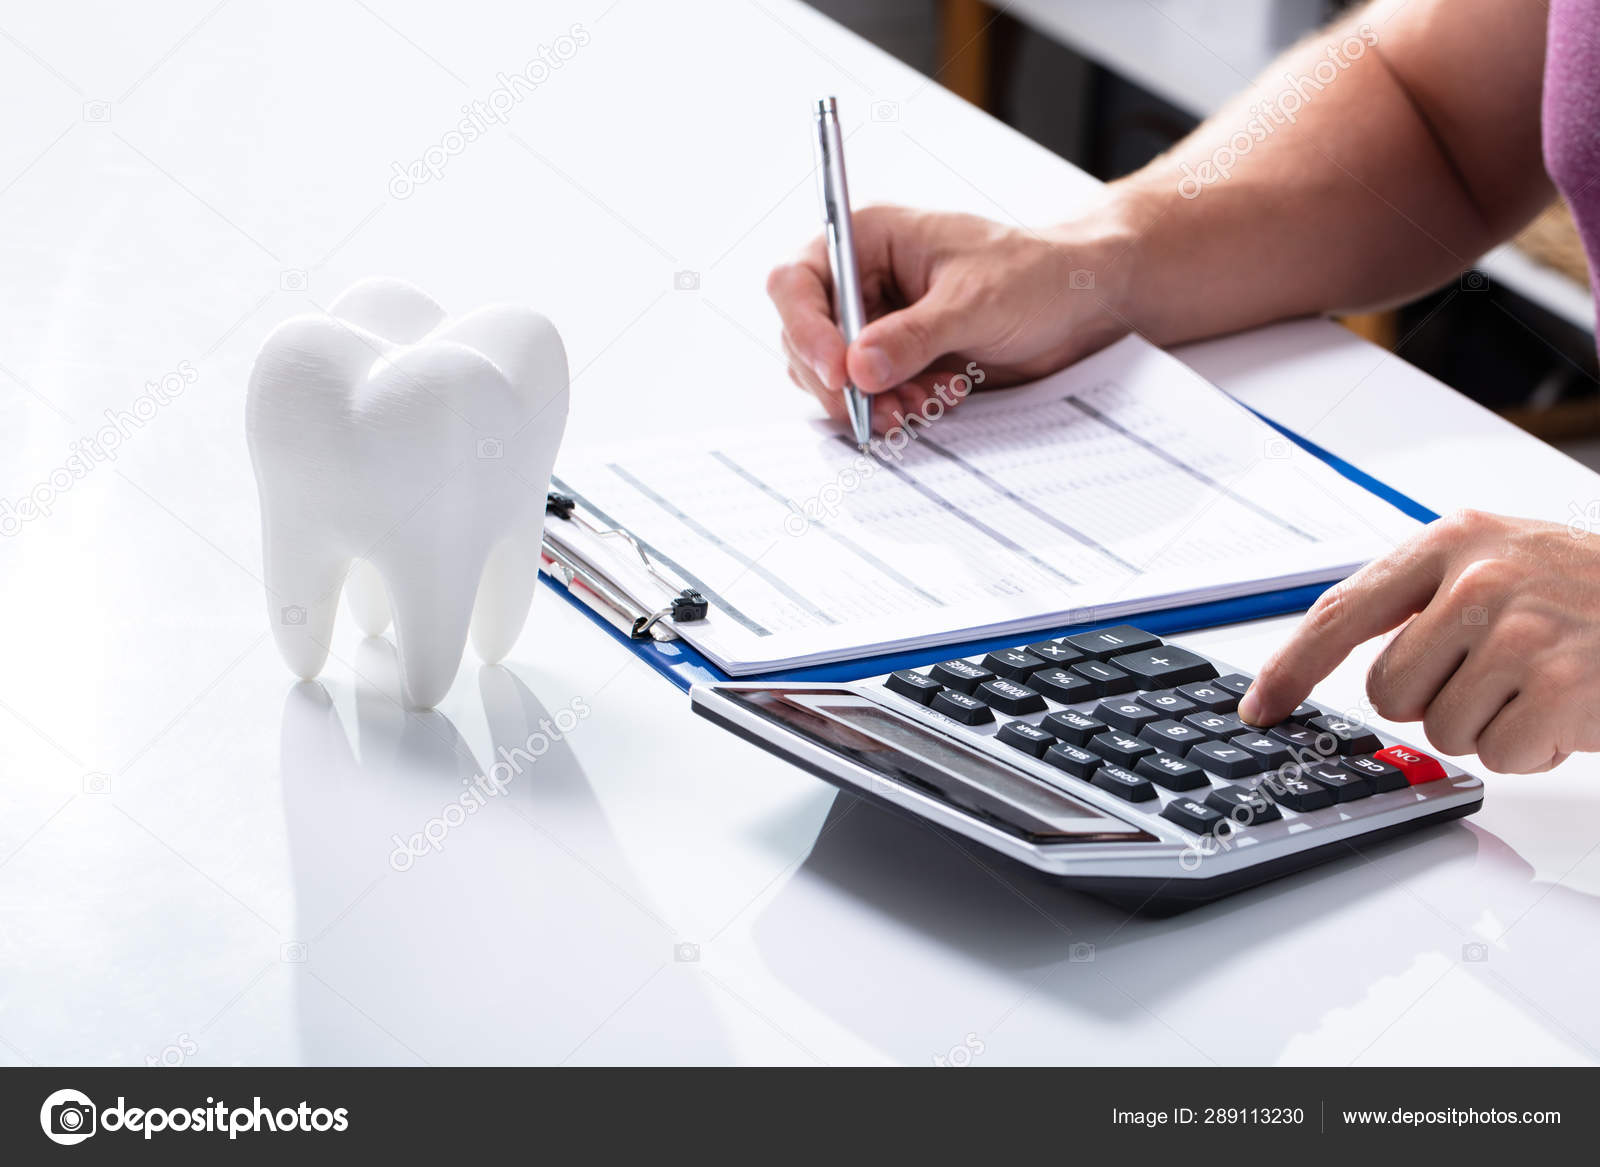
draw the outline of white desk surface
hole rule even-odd
[[[243,384],[258,341],[279,320],[326,305],[349,280],[384,271],[414,280],[454,309],[506,298],[542,306],[563,327],[575,375],[571,441],[738,412],[807,415],[779,368],[764,272],[817,228],[807,134],[810,98],[836,90],[846,111],[856,197],[960,208],[1030,223],[1064,216],[1092,181],[796,3],[247,3],[200,2],[81,15],[50,5],[12,13],[0,49],[0,282],[0,493],[12,500],[63,463],[71,444],[187,360],[198,380],[0,549],[0,1061],[50,1063],[931,1062],[973,1039],[979,1063],[1562,1063],[1595,1061],[1600,1037],[1592,974],[1600,953],[1600,762],[1581,757],[1548,777],[1495,779],[1478,817],[1161,923],[1140,920],[1052,886],[1000,877],[927,831],[855,802],[690,715],[684,697],[547,591],[506,668],[482,669],[470,658],[440,711],[406,717],[395,704],[392,650],[342,624],[321,685],[295,686],[268,639],[260,584],[256,501],[242,435]],[[1562,519],[1600,500],[1597,477],[1386,354],[1315,320],[1192,347],[1181,354],[1218,383],[1439,509],[1469,504]],[[417,832],[476,772],[577,696],[594,712],[497,801],[404,873],[390,868],[391,834]],[[391,162],[415,159],[496,83],[577,21],[590,41],[498,126],[403,201],[390,196]],[[1290,625],[1278,620],[1205,633],[1203,647],[1250,668]],[[1358,701],[1366,651],[1320,691],[1338,705]],[[872,102],[893,102],[898,120],[868,121]],[[699,272],[698,291],[674,291],[678,270]]]

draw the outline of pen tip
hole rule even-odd
[[[870,453],[870,444],[866,442],[858,442],[858,451],[864,454]]]

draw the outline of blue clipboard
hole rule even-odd
[[[958,656],[973,656],[1016,645],[1017,634],[901,652],[881,654],[794,669],[731,678],[684,640],[662,641],[632,638],[571,590],[541,573],[541,580],[609,634],[686,693],[694,683],[740,681],[840,682],[873,676],[905,668],[920,667]],[[1230,599],[1161,609],[1113,620],[1088,622],[1026,635],[1041,641],[1113,624],[1133,621],[1154,634],[1165,635],[1303,611],[1332,583],[1319,583]],[[1347,479],[1422,523],[1434,522],[1440,515],[1299,434],[1253,410],[1267,425]]]

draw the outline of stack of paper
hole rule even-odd
[[[866,457],[830,426],[764,427],[701,435],[693,443],[640,443],[562,457],[557,488],[575,496],[599,521],[628,529],[664,570],[703,592],[712,604],[708,619],[678,626],[679,633],[731,676],[1000,635],[1019,635],[1081,622],[1337,579],[1411,535],[1418,524],[1297,447],[1179,362],[1135,336],[1029,387],[979,392],[928,425],[917,418]],[[593,540],[583,551],[644,597],[663,591],[619,540]]]

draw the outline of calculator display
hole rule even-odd
[[[1012,833],[1043,842],[1129,841],[1154,838],[1139,828],[1108,815],[1023,772],[845,690],[775,688],[756,691],[724,690],[724,694],[802,737],[848,759],[894,783],[919,789]]]

